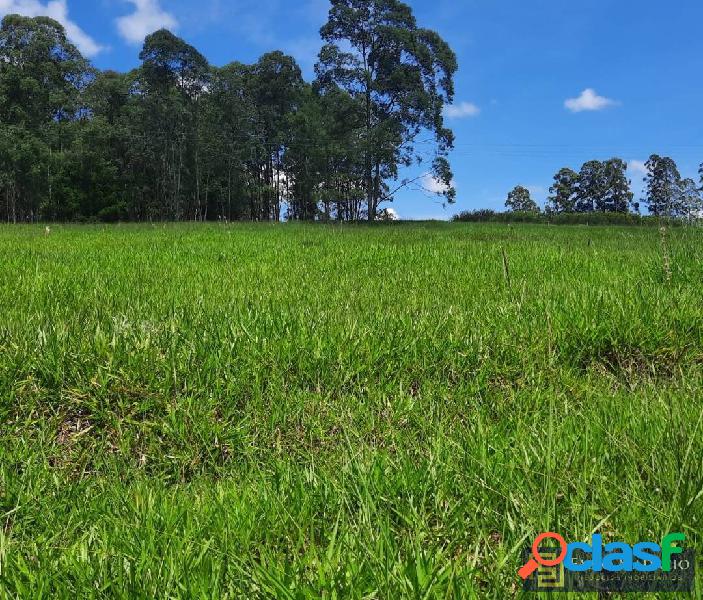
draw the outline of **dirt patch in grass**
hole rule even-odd
[[[610,346],[582,355],[579,366],[584,372],[593,372],[613,379],[629,386],[634,386],[643,381],[661,381],[671,379],[680,374],[683,368],[697,362],[695,358],[680,350],[648,351],[638,347],[626,346],[620,347]]]
[[[93,430],[93,426],[88,417],[79,413],[79,414],[68,415],[60,424],[56,436],[56,442],[59,447],[64,448],[69,448],[73,446],[78,439]]]

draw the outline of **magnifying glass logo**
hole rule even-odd
[[[528,562],[520,568],[518,572],[519,576],[524,580],[528,578],[534,571],[538,569],[540,565],[546,567],[554,567],[565,560],[568,549],[567,544],[562,536],[558,534],[550,532],[539,534],[532,545],[532,556]],[[543,558],[540,554],[540,544],[546,539],[552,539],[558,542],[561,550],[559,555],[556,559],[548,560]]]

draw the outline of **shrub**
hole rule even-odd
[[[104,208],[99,211],[97,215],[99,221],[107,223],[114,223],[128,218],[128,213],[126,203],[119,203]]]
[[[451,218],[455,222],[481,222],[504,223],[538,223],[556,225],[594,225],[645,226],[658,226],[663,225],[678,226],[686,223],[680,219],[665,219],[653,216],[644,216],[632,213],[607,213],[599,212],[577,213],[545,213],[523,212],[498,212],[486,209],[470,211],[464,211]]]

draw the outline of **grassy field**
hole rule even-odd
[[[522,225],[406,224],[382,227],[285,225],[61,227],[0,227],[0,598],[164,597],[203,598],[504,598],[521,596],[517,574],[522,551],[540,531],[556,530],[569,539],[586,539],[594,532],[632,543],[683,530],[689,547],[703,549],[703,231]]]

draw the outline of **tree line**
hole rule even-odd
[[[561,168],[555,176],[544,212],[553,214],[568,213],[640,213],[642,203],[646,205],[650,214],[654,216],[678,219],[703,218],[703,163],[699,168],[700,181],[699,185],[692,179],[682,177],[673,158],[652,154],[646,162],[645,195],[641,202],[635,200],[627,174],[627,163],[619,157],[604,161],[592,160],[584,163],[579,172],[566,168]],[[529,190],[522,186],[517,186],[508,195],[505,207],[514,212],[539,212],[540,208],[532,198]]]
[[[80,54],[58,22],[46,17],[5,16],[0,27],[0,219],[12,222],[44,220],[258,220],[301,219],[372,220],[384,214],[383,205],[411,181],[398,180],[401,167],[424,162],[447,202],[454,202],[453,176],[447,157],[455,138],[442,119],[444,106],[453,102],[457,58],[447,43],[434,31],[419,27],[410,7],[397,0],[331,0],[328,22],[321,29],[322,44],[313,82],[306,82],[295,59],[277,50],[264,54],[254,65],[235,62],[219,67],[211,65],[198,50],[166,29],[147,36],[140,54],[140,66],[128,73],[97,70]]]

